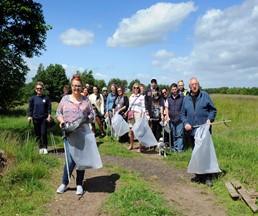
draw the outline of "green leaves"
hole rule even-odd
[[[0,75],[1,80],[0,89],[0,104],[3,109],[7,109],[11,107],[13,103],[19,96],[18,92],[23,86],[25,82],[25,75],[27,74],[28,68],[22,57],[30,57],[37,56],[41,54],[41,50],[45,49],[44,43],[46,39],[46,34],[50,27],[45,22],[42,10],[40,4],[32,1],[22,0],[2,0],[0,3]]]

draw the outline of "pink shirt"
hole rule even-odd
[[[78,103],[74,103],[70,98],[71,95],[65,95],[61,100],[57,108],[56,115],[57,117],[62,116],[65,122],[73,122],[78,119],[82,117],[89,119],[89,121],[95,120],[94,119],[94,112],[92,106],[89,101],[87,97],[83,96],[82,95],[82,100]]]

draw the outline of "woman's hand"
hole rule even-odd
[[[51,115],[48,115],[47,119],[46,119],[49,123],[51,120]]]
[[[60,121],[59,126],[61,128],[62,128],[65,122],[64,121]]]

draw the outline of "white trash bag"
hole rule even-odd
[[[80,170],[89,169],[97,169],[103,167],[102,162],[98,149],[94,133],[90,129],[88,124],[84,124],[86,125],[83,125],[68,136],[68,141],[70,145],[68,145],[69,149],[69,151],[72,157],[76,164],[76,169]]]
[[[129,126],[128,124],[123,118],[120,114],[116,113],[112,118],[112,127],[114,131],[116,136],[120,137],[129,132]]]
[[[137,139],[138,139],[140,143],[146,147],[157,146],[158,144],[158,143],[150,127],[149,126],[148,121],[146,117],[147,116],[143,116],[133,125],[132,129],[136,138]]]
[[[192,154],[191,159],[188,166],[188,173],[200,174],[215,173],[221,172],[220,168],[219,167],[213,143],[209,129],[210,125],[208,124],[204,124],[199,127],[196,131],[195,136],[195,145]]]

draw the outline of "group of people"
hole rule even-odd
[[[101,137],[106,135],[105,131],[106,119],[111,123],[112,117],[117,113],[123,117],[128,123],[130,129],[129,134],[129,150],[135,149],[134,142],[135,138],[132,128],[137,121],[144,116],[148,119],[150,128],[158,142],[162,136],[168,139],[168,134],[162,134],[162,128],[165,124],[169,125],[170,131],[169,135],[172,137],[170,145],[173,152],[182,152],[185,147],[185,140],[190,141],[193,149],[194,147],[194,136],[198,125],[209,124],[214,121],[216,114],[216,109],[210,97],[206,92],[201,90],[199,82],[197,78],[191,78],[189,82],[189,91],[184,88],[184,82],[181,80],[176,83],[172,83],[169,89],[165,88],[159,89],[158,84],[156,79],[152,79],[148,88],[146,90],[144,85],[139,83],[134,83],[129,98],[126,95],[123,87],[112,84],[109,93],[106,87],[102,88],[102,91],[96,86],[83,85],[79,76],[75,75],[71,80],[71,94],[69,94],[68,86],[64,86],[64,93],[56,112],[57,119],[61,128],[67,122],[72,122],[80,118],[86,118],[82,125],[86,125],[79,135],[84,138],[86,132],[90,127],[92,132],[95,136],[97,132],[95,124],[98,125],[99,132]],[[48,97],[43,94],[44,84],[38,81],[35,86],[36,95],[32,96],[29,101],[28,120],[33,122],[34,126],[35,134],[39,144],[39,154],[48,154],[47,145],[47,126],[51,119],[51,103]],[[76,167],[77,176],[76,179],[77,188],[76,193],[80,195],[84,192],[82,186],[84,175],[85,166],[79,164],[80,160],[75,161],[71,152],[67,152],[70,159],[65,163],[62,184],[58,187],[57,192],[62,193],[67,189],[69,181],[69,174]],[[207,185],[211,185],[211,174],[203,175],[196,174],[193,180],[199,182],[204,180]],[[94,150],[94,158],[98,160],[98,164],[102,164],[98,150]],[[67,140],[70,146],[76,147],[76,141],[77,138]],[[138,151],[145,151],[144,146],[140,144]],[[86,141],[83,145],[87,146],[86,139],[82,139]],[[84,167],[80,169],[77,167]]]

